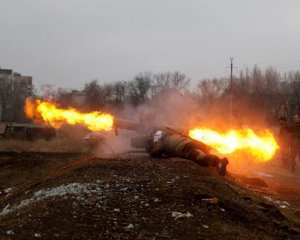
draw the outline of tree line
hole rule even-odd
[[[151,104],[162,96],[175,93],[185,99],[190,99],[203,113],[212,118],[215,114],[222,115],[227,119],[229,108],[229,102],[232,101],[232,110],[233,119],[238,119],[256,116],[267,122],[275,122],[279,116],[285,116],[290,120],[294,114],[300,113],[300,71],[282,73],[271,67],[264,70],[255,65],[252,69],[248,68],[243,69],[234,77],[231,86],[229,78],[209,78],[200,80],[197,84],[192,84],[189,79],[185,74],[178,72],[165,72],[156,74],[149,72],[140,73],[130,80],[119,81],[112,83],[100,83],[96,79],[85,84],[81,92],[86,93],[85,104],[85,110],[96,110],[108,108],[121,109],[128,104],[135,107],[145,104]],[[55,98],[64,105],[72,105],[71,97],[75,90],[59,89],[55,91]]]

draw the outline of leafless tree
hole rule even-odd
[[[129,97],[131,102],[135,105],[137,105],[145,102],[149,100],[150,99],[152,86],[153,76],[151,73],[147,72],[143,73],[141,73],[136,76],[133,81],[129,82],[128,87]]]
[[[120,82],[116,82],[113,86],[113,93],[112,93],[114,97],[114,100],[117,105],[119,104],[123,104],[125,99],[126,91],[126,82],[124,82],[118,81]]]
[[[83,91],[85,92],[87,96],[86,99],[86,105],[92,110],[98,110],[103,107],[105,103],[103,97],[103,90],[101,86],[99,85],[97,80],[93,80],[85,84]]]
[[[172,72],[174,73],[168,72],[163,72],[165,73],[161,73],[157,74],[154,76],[156,89],[161,89],[159,90],[164,91],[168,89],[176,90],[177,92],[181,92],[186,89],[189,84],[190,80],[186,78],[185,74],[184,74],[177,72]]]
[[[226,88],[227,83],[226,82],[224,79],[205,79],[201,81],[200,81],[198,85],[198,88],[200,92],[201,98],[204,102],[209,103],[210,103],[214,100],[218,99],[224,92]]]

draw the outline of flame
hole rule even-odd
[[[73,108],[69,108],[65,109],[61,108],[56,104],[50,101],[36,100],[27,97],[25,104],[25,112],[27,117],[34,120],[38,122],[45,122],[49,123],[53,127],[58,128],[65,123],[73,125],[78,124],[82,124],[90,130],[94,131],[98,131],[103,130],[108,131],[113,128],[113,116],[109,114],[96,111],[88,113],[82,113],[77,110]]]
[[[279,147],[272,133],[268,130],[259,133],[255,133],[252,129],[238,130],[230,130],[225,133],[219,133],[216,131],[205,128],[195,128],[189,131],[189,136],[194,139],[198,140],[205,143],[213,148],[219,152],[223,154],[230,154],[235,152],[239,150],[243,152],[248,153],[252,155],[256,161],[261,162],[265,162],[271,160],[274,155],[276,151]]]

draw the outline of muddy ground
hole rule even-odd
[[[295,174],[276,174],[271,172],[250,176],[232,173],[224,178],[220,177],[213,171],[182,159],[173,158],[155,159],[141,153],[129,153],[97,158],[79,154],[31,153],[0,153],[0,239],[164,239],[300,239],[300,178]]]

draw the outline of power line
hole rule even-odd
[[[231,125],[232,121],[232,112],[233,96],[233,67],[234,69],[233,63],[233,59],[235,58],[231,57],[230,58],[230,81],[229,92],[230,90],[229,95],[229,122]]]

